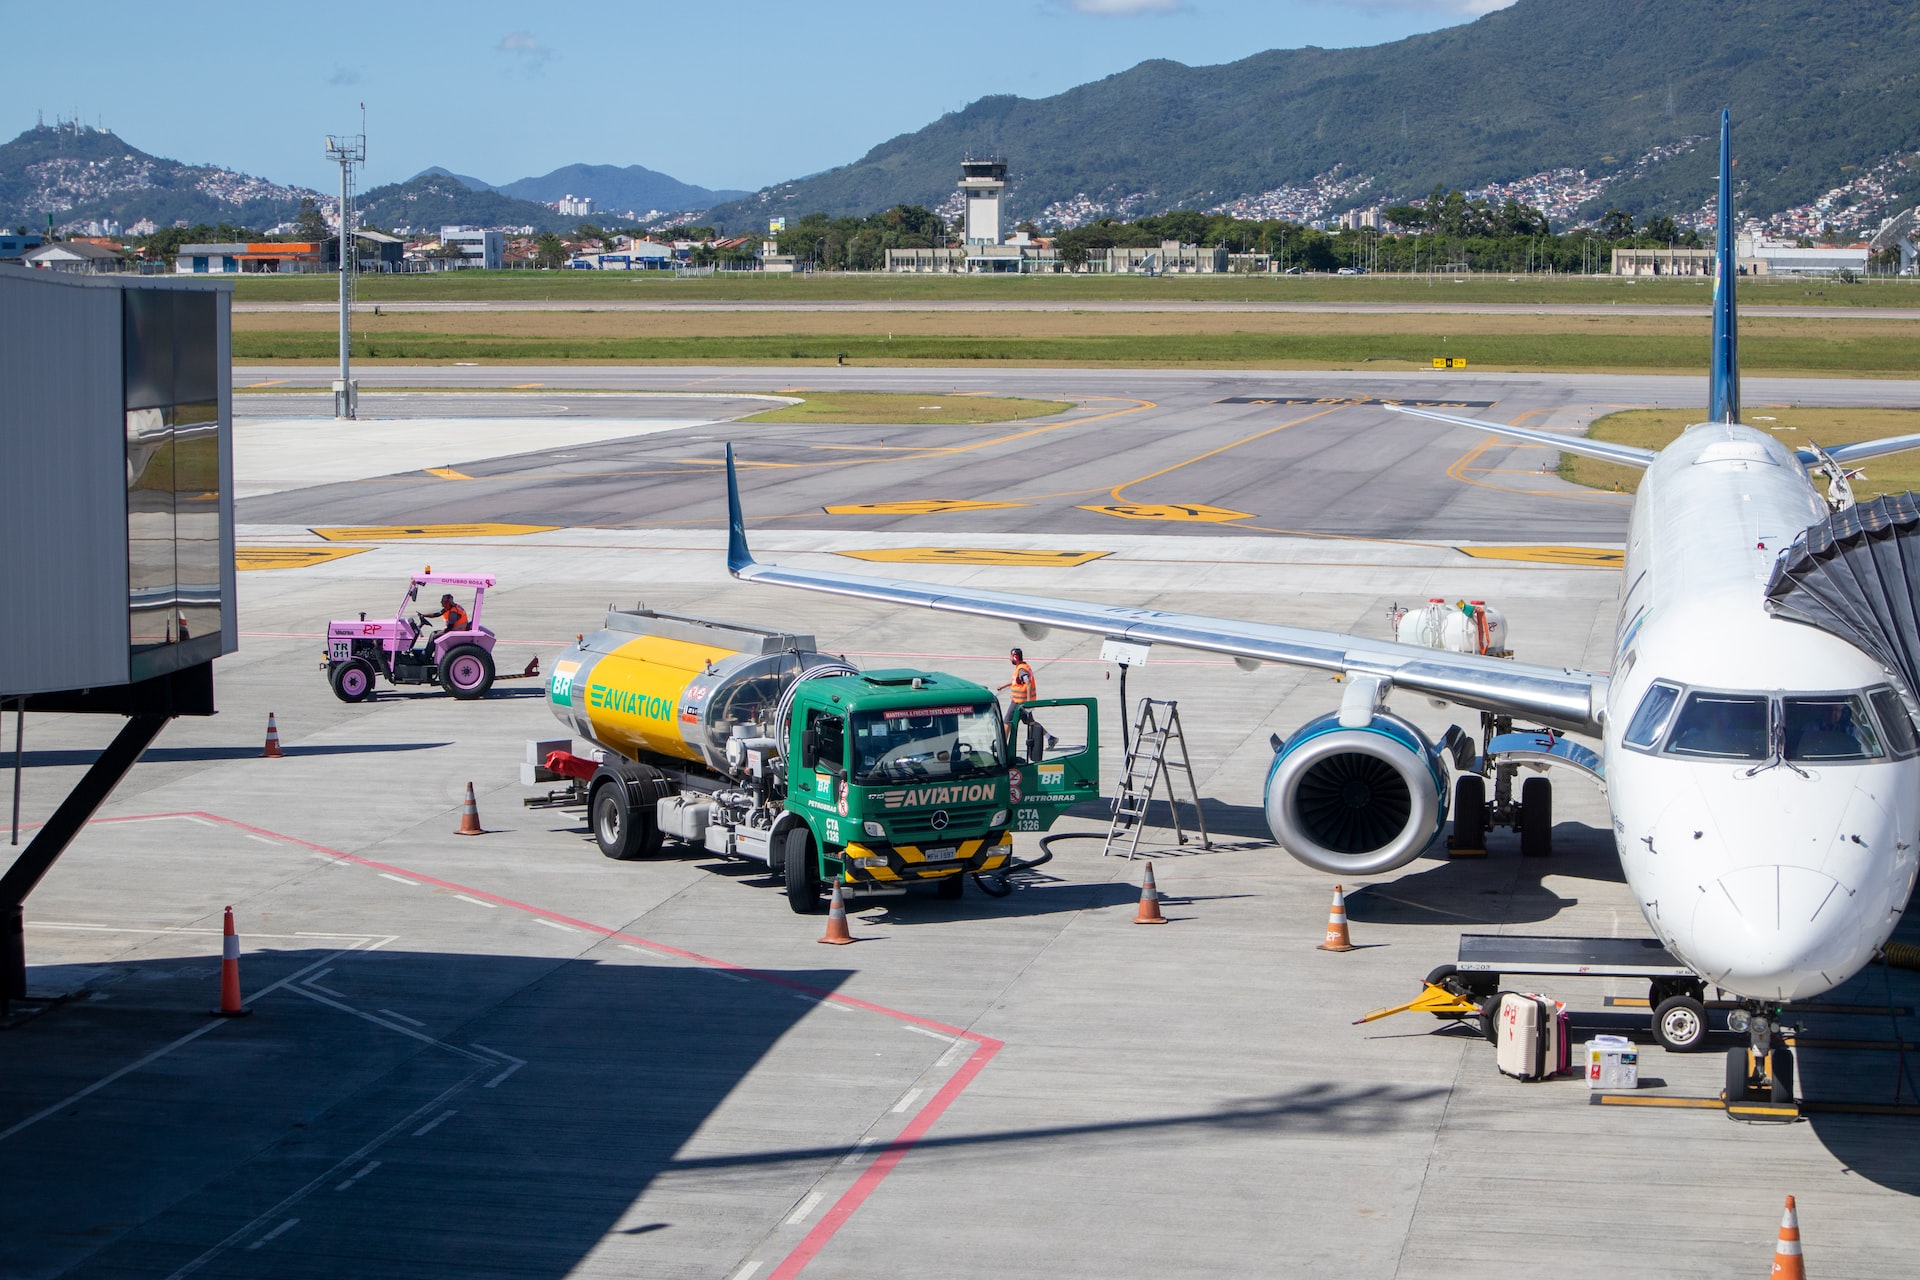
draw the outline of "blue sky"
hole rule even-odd
[[[752,189],[854,160],[874,145],[990,93],[1043,97],[1161,56],[1194,65],[1225,63],[1274,47],[1370,45],[1469,20],[1512,0],[973,0],[939,4],[844,0],[813,6],[746,0],[715,6],[707,23],[698,4],[606,6],[560,11],[483,0],[414,8],[351,7],[353,37],[343,45],[320,34],[339,7],[305,6],[296,20],[283,9],[106,2],[81,23],[103,38],[37,43],[28,57],[17,49],[0,81],[0,138],[33,125],[38,113],[105,125],[142,150],[191,163],[219,163],[274,180],[326,188],[334,182],[322,153],[324,133],[356,130],[361,100],[368,108],[367,186],[402,179],[434,163],[496,183],[547,172],[566,163],[640,164],[707,187]]]

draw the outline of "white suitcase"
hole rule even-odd
[[[1496,1063],[1500,1073],[1524,1080],[1543,1079],[1553,1074],[1557,1061],[1554,1042],[1558,1021],[1552,1004],[1536,996],[1512,993],[1502,995],[1498,1018],[1498,1036],[1496,1044]]]

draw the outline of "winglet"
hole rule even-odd
[[[727,484],[729,515],[729,530],[727,563],[730,574],[736,576],[754,564],[746,539],[743,515],[739,493],[733,446],[730,441],[726,447]]]
[[[1713,328],[1709,404],[1711,422],[1738,423],[1740,418],[1735,292],[1737,270],[1731,187],[1730,112],[1724,109],[1721,123],[1717,227],[1717,253],[1713,305]]]

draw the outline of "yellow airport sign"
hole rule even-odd
[[[922,547],[847,551],[838,554],[859,560],[878,563],[955,564],[1019,567],[1067,568],[1082,565],[1110,553],[1094,551]]]
[[[551,531],[559,527],[501,523],[474,523],[470,524],[437,524],[410,526],[314,527],[310,531],[325,540],[335,542],[380,542],[396,540],[518,536]]]
[[[1081,509],[1131,520],[1222,523],[1250,518],[1252,514],[1203,504],[1173,504],[1117,503],[1113,504],[1083,506]]]
[[[1016,502],[947,499],[923,499],[891,502],[834,505],[822,508],[826,513],[838,515],[924,515],[1023,507],[1029,504]]]
[[[1624,551],[1592,547],[1540,545],[1536,546],[1491,546],[1455,547],[1458,552],[1473,558],[1588,567],[1619,568],[1624,567]]]
[[[1466,368],[1469,362],[1464,358],[1442,357],[1433,357],[1432,362],[1432,367],[1438,369]]]
[[[297,568],[326,562],[358,554],[371,549],[366,547],[300,546],[296,547],[242,546],[235,551],[236,568],[241,571],[253,571]]]

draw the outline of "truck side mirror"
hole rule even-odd
[[[804,730],[800,736],[799,755],[799,766],[804,769],[815,769],[818,759],[818,733],[813,730]]]

